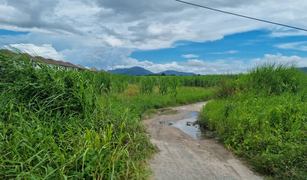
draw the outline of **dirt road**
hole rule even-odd
[[[229,151],[217,143],[214,139],[196,140],[190,136],[173,126],[169,126],[164,124],[159,124],[159,122],[177,122],[180,120],[193,117],[194,115],[189,113],[189,111],[199,111],[206,102],[172,108],[174,110],[178,110],[179,113],[171,115],[158,115],[144,122],[148,127],[148,131],[152,137],[152,141],[160,150],[151,161],[151,166],[154,172],[153,175],[153,179],[162,180],[234,180],[258,180],[263,179],[252,172],[250,167],[245,166]]]

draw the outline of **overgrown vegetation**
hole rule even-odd
[[[149,138],[140,120],[144,112],[153,108],[159,108],[207,100],[212,98],[212,91],[197,87],[186,87],[180,86],[180,80],[176,81],[168,87],[170,77],[160,77],[161,79],[154,77],[139,77],[82,71],[66,70],[33,61],[32,57],[26,54],[1,51],[0,58],[0,179],[147,179],[149,172],[144,164],[149,157],[155,152],[155,147],[150,143]],[[34,63],[38,63],[41,68],[34,68]]]
[[[223,80],[220,86],[215,92],[216,99],[205,106],[201,113],[201,123],[210,129],[216,131],[220,140],[227,147],[231,149],[238,154],[245,157],[252,162],[257,171],[269,175],[274,179],[307,179],[307,118],[307,95],[307,79],[304,73],[292,65],[264,64],[251,70],[245,75],[241,75],[235,80]]]

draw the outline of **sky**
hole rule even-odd
[[[0,0],[0,48],[17,48],[30,54],[78,64],[86,67],[110,70],[120,68],[127,68],[137,66],[142,67],[156,73],[167,70],[172,70],[202,74],[223,74],[244,72],[258,64],[265,62],[288,63],[294,63],[299,67],[307,67],[307,32],[251,20],[212,11],[180,3],[174,0],[30,0]],[[307,29],[306,18],[307,1],[269,0],[217,0],[213,1],[191,0],[186,1],[227,11]]]

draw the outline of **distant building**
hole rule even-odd
[[[91,68],[90,71],[97,72],[98,72],[100,71],[96,68]]]
[[[78,65],[76,66],[80,69],[89,70],[89,69],[80,65]]]
[[[61,67],[68,70],[77,70],[80,68],[76,66],[71,63],[67,62],[59,61],[51,59],[47,59],[39,56],[35,57],[32,57],[32,59],[36,62],[34,66],[38,68],[39,67],[37,63],[41,62],[44,63],[45,63],[53,67],[54,65],[60,67]]]
[[[32,56],[26,53],[15,53],[9,50],[4,49],[0,49],[0,52],[13,55],[19,55],[24,56],[24,57],[33,59],[34,63],[35,61],[34,66],[35,68],[39,68],[39,63],[45,63],[52,67],[60,68],[61,67],[68,70],[89,70],[95,72],[106,72],[106,71],[102,69],[100,70],[94,67],[90,69],[87,68],[81,65],[75,65],[69,62],[58,61],[53,59],[47,59],[43,57],[39,56]]]

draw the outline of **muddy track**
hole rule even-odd
[[[177,122],[177,121],[195,116],[187,112],[192,111],[200,111],[202,107],[206,102],[188,105],[172,108],[174,110],[178,110],[179,114],[167,115],[158,115],[148,120],[143,121],[148,126],[148,131],[152,138],[151,140],[160,150],[151,161],[150,165],[153,171],[153,179],[162,180],[212,180],[260,180],[262,178],[251,171],[251,167],[247,167],[241,162],[229,151],[217,143],[215,139],[195,140],[190,136],[175,127],[161,124],[154,124],[162,121],[173,122]]]

